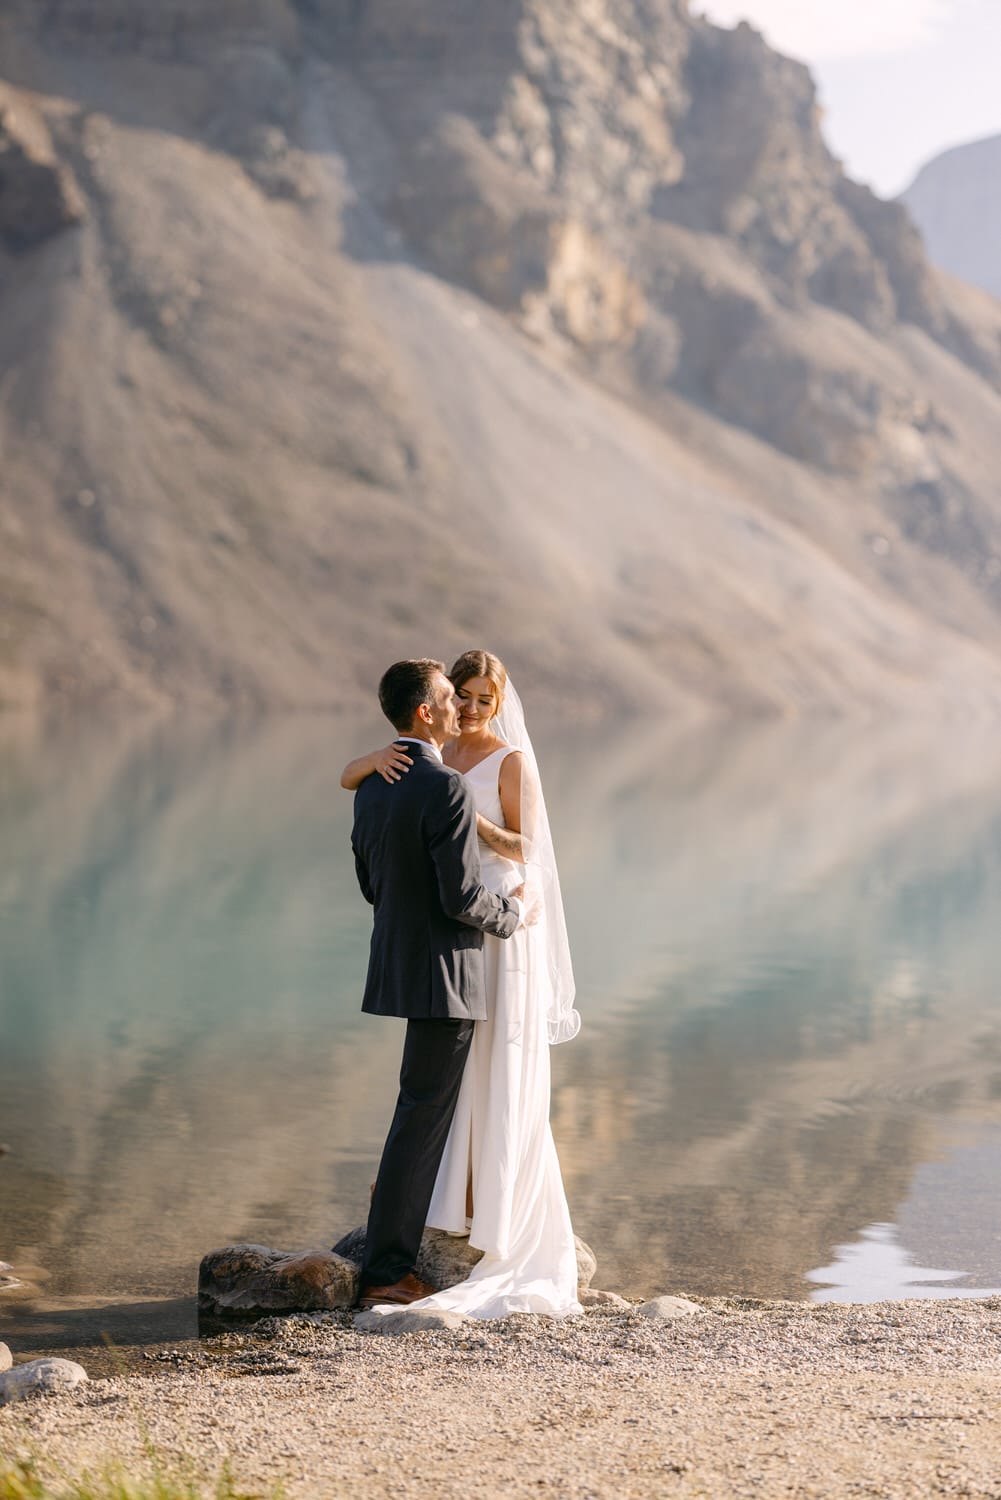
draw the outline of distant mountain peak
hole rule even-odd
[[[937,265],[1001,298],[1001,133],[947,149],[924,166],[901,197],[922,232],[931,260]]]

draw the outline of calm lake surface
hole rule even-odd
[[[587,731],[539,736],[585,1024],[578,1041],[554,1050],[553,1122],[576,1228],[598,1254],[597,1285],[636,1295],[669,1291],[848,1300],[996,1292],[1001,1286],[1001,768],[989,736],[831,727],[727,729],[679,736]],[[394,1096],[402,1028],[358,1013],[371,919],[355,884],[348,840],[352,803],[337,781],[348,755],[388,738],[381,727],[316,718],[244,726],[189,723],[47,734],[0,724],[0,1142],[0,1258],[11,1266],[0,1294],[0,1335],[18,1352],[98,1343],[102,1329],[125,1347],[193,1336],[196,1266],[205,1250],[240,1239],[291,1249],[328,1244],[362,1219]]]

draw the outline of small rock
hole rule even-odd
[[[53,1358],[40,1358],[15,1367],[0,1376],[0,1406],[40,1395],[60,1393],[71,1390],[88,1380],[86,1372],[80,1365],[68,1360]]]
[[[634,1309],[643,1316],[658,1321],[669,1321],[698,1313],[702,1310],[699,1305],[684,1298],[670,1295],[666,1295],[646,1301]]]
[[[583,1307],[587,1310],[598,1308],[604,1308],[612,1310],[629,1310],[633,1305],[617,1293],[587,1288],[578,1290],[578,1299]]]
[[[4,1372],[11,1369],[13,1365],[13,1358],[9,1347],[4,1343],[0,1343],[0,1372]]]
[[[597,1268],[596,1258],[592,1250],[579,1236],[575,1236],[578,1278],[578,1298],[581,1291],[588,1290]]]
[[[355,1328],[362,1331],[386,1334],[400,1334],[440,1329],[457,1329],[471,1320],[456,1311],[415,1308],[402,1308],[398,1311],[381,1314],[371,1310],[359,1313],[354,1322]]]

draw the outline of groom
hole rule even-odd
[[[457,696],[439,661],[420,659],[397,662],[386,671],[379,685],[380,706],[412,759],[412,769],[393,786],[374,773],[357,788],[352,843],[361,892],[374,907],[374,927],[362,1011],[407,1019],[399,1095],[373,1192],[360,1283],[360,1305],[413,1302],[435,1290],[417,1278],[413,1271],[476,1020],[486,1020],[482,931],[508,938],[524,920],[521,901],[492,894],[480,882],[475,805],[465,779],[442,765],[441,746],[459,734]]]

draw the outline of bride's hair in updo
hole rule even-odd
[[[492,653],[481,650],[469,650],[461,654],[453,664],[448,675],[456,691],[468,680],[475,677],[484,677],[490,680],[494,688],[494,717],[499,713],[503,704],[507,680],[506,670],[500,659]]]

